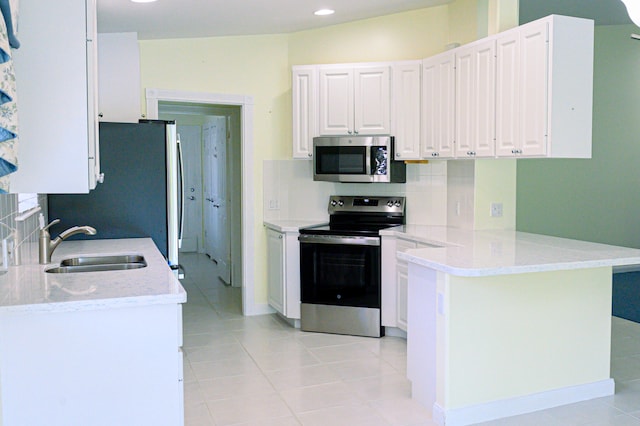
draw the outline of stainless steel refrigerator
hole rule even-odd
[[[180,147],[175,122],[156,120],[141,120],[140,123],[123,123],[101,122],[99,132],[101,169],[104,174],[104,182],[87,194],[48,194],[48,220],[61,219],[61,223],[51,228],[52,237],[73,225],[91,225],[99,231],[95,237],[80,235],[70,239],[82,239],[99,238],[104,239],[146,237],[151,237],[172,268],[179,269],[178,252],[181,235],[183,198]]]

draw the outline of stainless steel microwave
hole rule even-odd
[[[314,137],[313,142],[313,158],[314,180],[319,181],[349,182],[362,183],[406,183],[406,166],[404,161],[394,161],[394,138],[390,136],[340,136],[338,137]]]

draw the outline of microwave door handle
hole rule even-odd
[[[367,174],[371,176],[375,174],[375,170],[372,168],[375,163],[372,157],[375,155],[375,151],[373,147],[371,146],[367,146],[366,149],[367,151],[365,156],[366,158],[365,170],[367,170]]]

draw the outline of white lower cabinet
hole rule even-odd
[[[300,319],[300,275],[299,271],[300,253],[300,248],[298,240],[298,232],[281,232],[271,229],[267,229],[268,293],[268,302],[271,307],[287,318],[294,319]]]
[[[0,315],[0,417],[0,425],[181,425],[184,421],[182,354],[180,347],[182,328],[180,304],[156,304],[127,306],[124,302],[121,307],[73,308],[67,310],[3,311]]]
[[[434,247],[433,245],[422,243],[408,236],[405,238],[400,238],[392,236],[384,236],[382,239],[382,325],[388,327],[394,327],[407,332],[409,328],[408,323],[408,262],[397,258],[397,254],[412,249]]]

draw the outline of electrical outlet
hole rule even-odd
[[[269,210],[279,210],[279,203],[277,199],[273,199],[269,200]]]
[[[501,203],[492,203],[490,209],[490,216],[493,217],[502,217],[503,215],[503,204]]]

